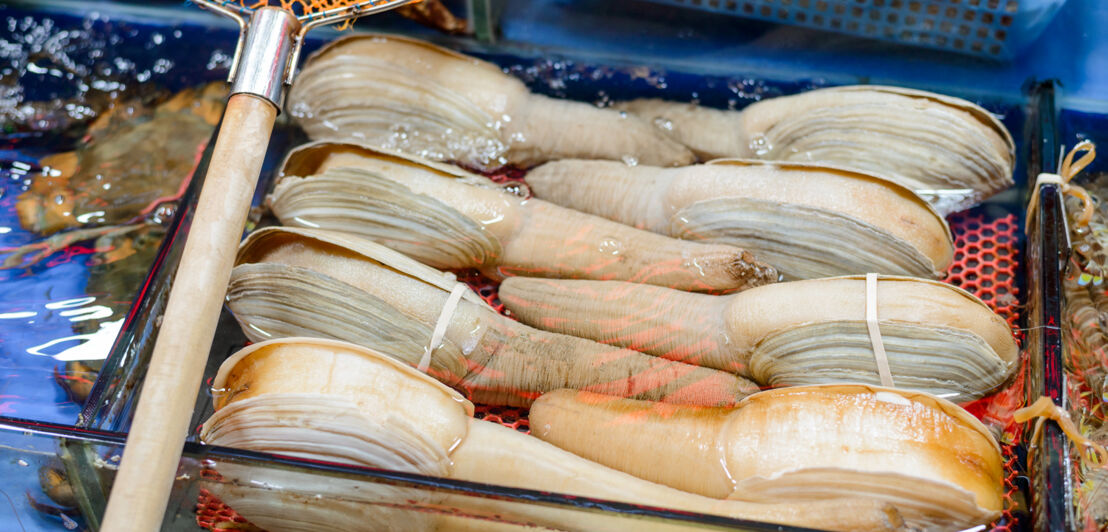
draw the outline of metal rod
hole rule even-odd
[[[283,9],[266,7],[254,12],[246,32],[246,42],[241,54],[240,64],[234,77],[231,94],[246,93],[263,97],[279,108],[294,37],[300,30],[300,24],[296,17]]]

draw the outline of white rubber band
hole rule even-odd
[[[1059,174],[1045,173],[1041,173],[1036,177],[1035,187],[1045,184],[1050,184],[1065,185],[1066,181]]]
[[[867,273],[866,278],[866,310],[865,308],[867,326],[882,387],[894,387],[886,352],[884,348],[879,326],[877,312],[877,273]]]
[[[431,336],[429,344],[425,347],[425,351],[417,367],[421,372],[426,372],[429,367],[432,354],[436,350],[443,340],[446,330],[461,299],[468,289],[468,286],[463,283],[456,283],[450,293],[437,320]]]

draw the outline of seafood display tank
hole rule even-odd
[[[548,0],[524,2],[469,0],[443,3],[469,27],[453,35],[392,13],[362,19],[352,29],[313,32],[305,44],[305,57],[341,35],[379,32],[417,37],[492,63],[536,94],[609,108],[635,98],[660,98],[737,111],[767,99],[843,85],[876,84],[931,91],[974,102],[996,117],[1015,139],[1015,185],[968,209],[934,191],[951,232],[954,255],[940,280],[975,295],[1012,330],[1019,345],[1018,367],[996,391],[960,404],[984,424],[1001,447],[1004,512],[983,530],[1092,530],[1108,526],[1108,471],[1055,422],[1016,421],[1013,413],[1044,395],[1069,414],[1082,434],[1101,445],[1108,364],[1108,312],[1100,309],[1108,253],[1096,247],[1108,229],[1075,230],[1075,201],[1065,185],[1036,177],[1057,171],[1065,155],[1081,141],[1108,142],[1108,83],[1098,62],[1097,21],[1108,21],[1108,8],[1092,0],[996,3],[1014,14],[988,35],[1004,45],[994,53],[962,53],[941,35],[885,33],[872,41],[863,27],[797,18],[810,2],[741,2]],[[0,365],[0,527],[4,530],[98,530],[207,166],[226,94],[223,84],[235,50],[237,27],[187,4],[164,2],[0,2],[0,120]],[[608,529],[805,530],[781,525],[386,469],[378,469],[200,443],[201,426],[222,398],[212,392],[221,363],[250,342],[228,308],[223,309],[164,522],[163,530],[260,530],[223,499],[277,501],[318,512],[343,508],[365,522],[422,523],[441,518],[445,528],[565,529]],[[278,223],[264,201],[275,185],[286,153],[309,139],[288,110],[277,122],[247,226],[248,232]],[[527,434],[532,430],[527,408],[477,404],[472,416]],[[473,269],[452,272],[488,307],[514,318],[499,297],[499,283]],[[485,169],[469,166],[499,187],[531,199],[523,167]],[[1094,161],[1078,179],[1097,198],[1106,162]],[[892,3],[874,0],[854,15],[877,13],[893,26]],[[1027,205],[1036,188],[1038,209],[1029,219]]]

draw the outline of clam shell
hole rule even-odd
[[[952,189],[970,189],[975,192],[966,198],[967,203],[975,203],[1011,186],[1015,161],[1014,142],[1009,132],[991,113],[967,101],[923,91],[884,86],[848,86],[814,91],[783,99],[772,113],[789,108],[777,116],[779,120],[752,134],[764,136],[766,148],[757,157],[769,160],[796,160],[830,162],[885,176],[915,190]],[[752,115],[762,112],[757,106],[751,106]],[[767,99],[767,109],[776,104]]]
[[[508,93],[521,94],[527,91],[517,80],[514,85],[502,83],[503,73],[491,65],[417,40],[394,36],[357,36],[332,42],[309,58],[289,93],[288,106],[291,114],[312,139],[343,138],[419,155],[427,159],[463,161],[481,167],[496,166],[509,147],[496,126],[497,118],[476,100],[405,63],[408,59],[394,57],[386,51],[379,55],[346,51],[352,47],[358,48],[360,39],[372,44],[394,42],[411,48],[415,60],[425,54],[457,65],[475,85],[499,86]]]
[[[432,326],[401,312],[385,300],[312,269],[295,265],[261,262],[268,251],[286,245],[296,246],[299,239],[309,239],[333,245],[365,262],[418,281],[433,289],[449,292],[456,282],[452,274],[444,274],[376,243],[342,233],[301,228],[271,227],[255,231],[240,246],[228,289],[227,304],[250,341],[303,336],[339,340],[374,346],[414,366],[420,362],[432,333]],[[447,338],[431,355],[429,370],[441,380],[454,385],[467,373],[462,349]],[[487,303],[468,289],[463,295],[463,299],[491,310]]]
[[[781,203],[748,198],[724,197],[693,203],[674,214],[671,235],[681,239],[700,240],[731,245],[753,250],[768,263],[773,264],[785,279],[810,279],[840,275],[849,272],[880,272],[889,274],[936,278],[943,276],[933,261],[914,246],[880,228],[853,217],[832,211],[802,205]]]
[[[828,88],[763,100],[737,112],[705,108],[689,104],[650,99],[636,100],[615,105],[657,124],[665,124],[664,132],[691,148],[703,161],[727,156],[836,165],[886,177],[919,193],[945,214],[968,207],[1011,186],[1015,159],[1014,140],[1000,121],[985,109],[968,101],[928,92],[894,87],[866,85]]]
[[[399,312],[385,301],[347,284],[306,268],[277,264],[242,264],[234,269],[228,293],[228,305],[250,341],[301,336],[349,341],[361,345],[373,345],[414,366],[420,362],[432,332],[432,327]],[[436,350],[429,363],[429,371],[450,384],[458,382],[467,372],[461,350],[454,342],[444,341]]]
[[[938,326],[884,321],[879,324],[894,385],[911,390],[924,390],[939,397],[962,403],[977,399],[1006,382],[1010,369],[995,353],[986,341],[971,331]],[[749,362],[752,378],[763,385],[773,387],[851,382],[879,385],[880,379],[866,323],[857,321],[832,321],[801,325],[767,335],[756,344]]]
[[[204,443],[425,475],[448,476],[452,467],[449,454],[467,435],[474,406],[451,389],[380,352],[342,342],[312,338],[286,338],[251,345],[233,355],[222,364],[212,384],[217,412],[204,423],[200,437]],[[256,524],[280,531],[319,530],[321,523],[349,530],[405,531],[434,529],[435,515],[411,510],[440,501],[444,496],[423,490],[373,483],[360,483],[353,492],[340,492],[336,485],[351,484],[348,480],[327,479],[322,483],[311,475],[280,468],[246,468],[232,464],[219,464],[216,469],[225,477],[251,480],[209,484],[209,488]]]
[[[356,168],[331,168],[323,173],[308,177],[287,176],[280,181],[267,199],[267,205],[286,225],[315,227],[360,234],[436,268],[479,267],[503,254],[500,242],[483,226],[464,214],[431,196],[416,193],[407,187],[376,173]]]

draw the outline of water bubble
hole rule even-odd
[[[598,92],[597,99],[593,102],[596,107],[601,108],[606,108],[611,106],[612,102],[611,97],[604,91],[602,90]]]
[[[173,217],[177,209],[176,203],[165,203],[157,207],[152,216],[152,222],[159,224],[163,224],[169,222]]]
[[[118,71],[118,72],[122,73],[127,72],[134,70],[135,66],[135,62],[125,58],[117,57],[113,59],[113,63]]]
[[[701,277],[705,277],[706,275],[702,265],[699,262],[699,258],[692,258],[694,259],[684,261],[683,266],[686,268],[692,267],[696,269]]]
[[[720,332],[721,342],[723,345],[728,346],[732,344],[733,342],[731,338],[725,331],[721,330]]]
[[[740,98],[746,100],[759,101],[765,98],[779,93],[770,89],[763,80],[749,79],[728,80],[727,86],[730,91]]]
[[[207,70],[218,70],[229,69],[233,61],[233,56],[219,49],[215,49],[211,54],[208,62],[206,66]]]
[[[773,148],[771,143],[764,133],[757,133],[751,138],[750,145],[750,149],[759,157],[763,156],[771,152]]]
[[[478,344],[479,338],[476,334],[477,328],[471,334],[461,345],[461,351],[464,356],[470,355],[476,348]]]
[[[617,239],[608,237],[601,240],[597,250],[601,253],[617,256],[622,252],[622,243]]]
[[[161,59],[156,60],[152,69],[154,73],[163,74],[169,71],[174,65],[173,61],[163,58],[159,58]]]
[[[530,191],[526,184],[518,182],[505,183],[501,188],[504,192],[523,198],[529,195]]]
[[[672,121],[663,117],[657,117],[653,119],[653,124],[657,127],[665,131],[673,131],[674,126]]]
[[[625,155],[621,157],[622,162],[628,166],[633,167],[637,166],[639,162],[637,158],[629,155]]]

